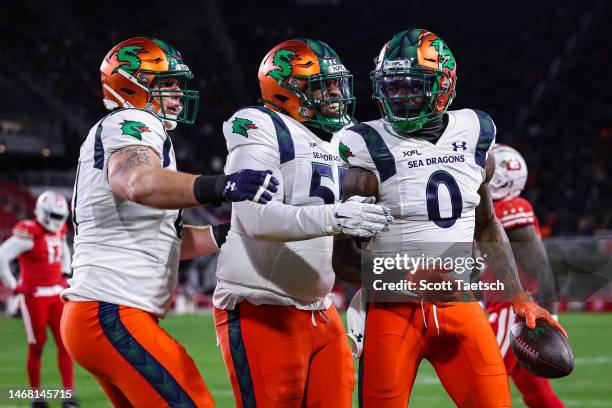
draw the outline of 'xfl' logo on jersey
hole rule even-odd
[[[467,150],[467,145],[466,141],[461,141],[463,142],[454,142],[452,143],[453,149],[455,152],[459,150],[457,149]]]

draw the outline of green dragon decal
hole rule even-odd
[[[142,140],[142,133],[151,131],[144,123],[136,121],[130,121],[126,120],[121,123],[122,134],[127,135],[134,137],[139,140]]]
[[[248,133],[247,135],[248,130],[252,129],[256,129],[257,127],[252,121],[248,119],[240,118],[236,117],[232,122],[232,132],[248,138]]]
[[[339,148],[339,154],[340,158],[348,164],[350,164],[349,161],[349,157],[354,157],[354,155],[350,150],[350,148],[341,142],[340,141]]]
[[[281,48],[275,54],[273,58],[273,62],[276,68],[268,72],[265,76],[270,76],[278,81],[282,81],[288,77],[289,77],[292,71],[292,66],[289,61],[296,59],[300,59],[294,51]]]
[[[542,335],[547,335],[547,330],[543,327],[539,326],[531,330],[530,329],[528,336],[534,341],[538,341]]]
[[[435,48],[438,52],[439,56],[439,62],[441,69],[446,68],[451,70],[455,68],[455,59],[449,48],[445,42],[440,39],[436,39],[431,42],[431,46]]]
[[[131,75],[134,75],[136,71],[140,68],[141,64],[141,58],[137,55],[146,51],[140,46],[124,46],[117,51],[117,59],[120,63],[111,73],[116,73],[120,69],[121,69]]]

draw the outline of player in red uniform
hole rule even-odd
[[[552,276],[545,248],[542,243],[538,220],[530,203],[519,195],[525,186],[527,178],[527,166],[522,156],[514,149],[504,144],[496,144],[492,149],[496,165],[495,173],[489,184],[494,202],[494,210],[513,246],[513,251],[519,267],[520,278],[525,288],[534,292],[538,291],[540,296],[544,301],[539,302],[556,318],[556,303],[551,301],[551,290]],[[508,302],[500,302],[488,301],[486,305],[490,323],[496,335],[508,374],[512,379],[522,395],[526,405],[531,408],[557,408],[565,406],[555,393],[547,379],[533,375],[519,365],[515,356],[509,349],[509,331],[516,320],[516,316]]]
[[[28,373],[30,388],[35,389],[40,388],[41,357],[46,339],[46,327],[50,327],[58,349],[58,364],[65,390],[72,394],[73,382],[73,363],[64,346],[60,334],[60,321],[64,305],[59,295],[66,285],[63,273],[70,273],[70,250],[66,241],[68,207],[63,195],[53,191],[46,191],[37,198],[35,210],[35,219],[18,221],[13,230],[13,235],[0,246],[0,277],[5,285],[19,295],[19,303],[29,347],[26,367]],[[14,258],[18,259],[21,277],[18,283],[11,273],[9,264]],[[72,397],[63,401],[63,408],[78,406]],[[32,407],[47,407],[46,401],[38,400],[33,402]]]

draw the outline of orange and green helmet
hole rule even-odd
[[[426,30],[420,29],[409,29],[396,34],[391,40],[384,45],[375,61],[375,69],[370,73],[374,91],[373,98],[377,100],[384,119],[390,123],[399,133],[409,133],[422,128],[426,123],[443,114],[451,104],[455,94],[457,63],[448,45],[438,36]]]
[[[193,73],[183,61],[182,57],[177,50],[166,42],[154,38],[136,37],[122,42],[111,49],[105,57],[100,68],[105,108],[112,110],[118,108],[138,108],[150,111],[166,121],[193,124],[196,117],[199,105],[199,94],[196,90],[185,89],[186,83],[193,78]],[[163,97],[181,98],[182,110],[178,116],[165,112],[162,102]],[[175,78],[179,80],[180,90],[162,90],[160,80],[165,78]]]
[[[268,52],[261,63],[258,74],[263,102],[265,106],[284,113],[308,126],[332,133],[341,129],[352,122],[355,103],[353,95],[353,76],[345,67],[335,51],[324,42],[310,39],[295,39],[282,42]]]

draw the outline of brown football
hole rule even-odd
[[[519,322],[513,325],[510,331],[510,345],[520,365],[530,372],[538,376],[548,378],[558,378],[566,376],[572,372],[574,364],[574,358],[572,349],[566,337],[557,329],[544,320],[538,318],[535,329],[529,329],[524,321]]]

